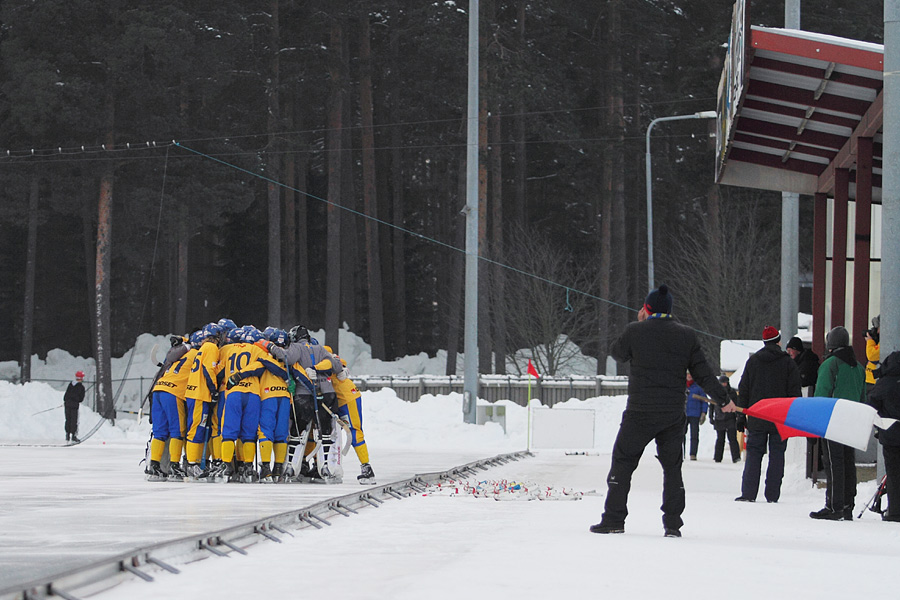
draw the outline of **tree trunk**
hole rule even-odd
[[[308,254],[309,250],[308,209],[310,199],[307,193],[307,180],[309,157],[308,153],[309,149],[305,136],[301,136],[301,150],[297,158],[296,185],[298,192],[298,200],[296,208],[296,220],[297,224],[296,235],[296,291],[297,317],[300,323],[309,324],[310,316],[309,308],[310,298],[310,272]],[[297,126],[302,128],[302,124],[298,122]]]
[[[491,171],[492,183],[491,187],[492,211],[492,258],[498,262],[505,262],[503,231],[502,168],[501,121],[498,110],[497,115],[491,117]],[[505,273],[503,267],[499,265],[493,265],[492,286],[492,308],[494,332],[493,336],[495,363],[495,374],[506,374],[506,315],[503,299],[505,295]]]
[[[174,296],[175,308],[175,320],[174,324],[176,333],[187,333],[187,325],[188,284],[189,262],[189,242],[190,238],[189,215],[190,209],[188,205],[182,204],[176,209],[177,221],[175,225],[176,238],[175,247],[176,251],[175,256],[175,292]]]
[[[393,323],[391,339],[394,356],[405,356],[408,350],[408,340],[406,324],[407,316],[406,306],[405,233],[395,227],[392,231],[392,266],[393,300],[392,309]],[[395,125],[390,129],[391,143],[391,182],[393,223],[398,227],[405,227],[404,177],[401,150],[403,146],[402,130],[400,125]],[[399,56],[399,35],[394,35],[392,39],[391,49],[392,55],[397,60]]]
[[[349,75],[344,78],[348,87],[345,92],[343,123],[347,124],[342,131],[341,154],[342,165],[341,170],[342,181],[341,188],[341,279],[341,324],[346,323],[364,338],[368,337],[368,331],[364,329],[358,312],[362,307],[367,287],[361,274],[362,266],[365,260],[364,251],[364,241],[360,241],[359,229],[364,226],[358,214],[360,212],[355,191],[355,169],[353,133],[357,130],[352,125],[355,121],[354,106],[349,93]],[[343,73],[349,74],[349,66],[345,58],[349,56],[349,46],[345,35]]]
[[[101,176],[98,204],[98,225],[97,230],[95,295],[96,303],[96,332],[95,345],[96,351],[97,409],[101,416],[108,419],[115,419],[114,399],[112,394],[110,309],[112,243],[113,191],[115,166],[111,164],[105,167]],[[114,97],[110,91],[106,99],[106,106],[109,129],[106,138],[106,149],[111,150],[114,146]]]
[[[276,134],[280,129],[279,80],[280,67],[279,0],[271,0],[270,66],[266,92],[268,108],[268,117],[267,121],[268,137],[266,166],[267,170],[268,224],[268,323],[281,324],[281,211],[280,186],[276,182],[280,181],[281,170],[280,165],[281,161]]]
[[[463,291],[465,275],[465,255],[462,251],[465,247],[465,217],[453,220],[453,246],[461,250],[453,253],[450,264],[452,265],[450,291],[448,302],[447,354],[446,375],[456,375],[457,356],[460,340],[463,304]],[[465,162],[467,150],[463,146],[459,163],[456,205],[465,206],[466,190],[467,186]],[[466,125],[463,121],[462,132],[466,131]],[[452,197],[447,200],[453,202]]]
[[[343,104],[342,27],[340,19],[336,18],[331,23],[329,58],[330,88],[328,110],[329,114],[328,129],[326,136],[328,181],[327,198],[327,259],[323,271],[330,271],[329,266],[339,267],[341,263],[341,216],[340,212],[342,175],[341,170],[342,157],[341,147]],[[326,280],[325,331],[327,344],[338,353],[338,331],[340,327],[341,287],[341,279],[340,274],[331,273]]]
[[[33,343],[36,268],[37,236],[40,183],[37,168],[33,172],[29,191],[28,210],[27,244],[26,257],[22,343],[20,369],[20,382],[25,383],[31,380],[31,358]]]
[[[526,196],[526,179],[527,175],[526,166],[527,157],[526,150],[526,110],[523,95],[518,93],[515,102],[515,109],[516,115],[514,119],[515,130],[514,151],[514,172],[515,220],[522,228],[525,224],[527,215]],[[520,50],[524,52],[525,48],[525,34],[526,0],[519,0],[517,9],[518,19],[517,37]]]
[[[610,31],[608,57],[609,123],[612,129],[613,148],[611,154],[612,165],[610,187],[612,206],[611,245],[612,254],[611,299],[620,305],[624,305],[627,297],[627,259],[625,233],[626,229],[625,206],[625,128],[621,45],[621,0],[612,0],[609,5]],[[611,310],[610,331],[613,340],[624,327],[627,318],[622,308],[615,307]]]
[[[283,308],[281,322],[272,326],[289,327],[297,321],[297,283],[296,279],[297,265],[295,259],[297,255],[297,221],[295,217],[297,209],[295,190],[296,170],[296,153],[286,153],[284,159],[284,181],[286,185],[284,192],[284,206],[281,218],[283,225],[283,247],[282,264],[284,287],[282,296]],[[293,103],[289,98],[285,103],[284,110],[286,130],[293,131]]]
[[[383,290],[381,272],[381,261],[378,222],[374,221],[378,216],[378,210],[376,186],[374,124],[373,110],[370,36],[368,12],[361,17],[360,63],[361,69],[360,92],[360,105],[362,124],[362,152],[364,212],[368,217],[365,222],[366,258],[368,290],[368,307],[371,350],[373,359],[386,359],[384,332]]]

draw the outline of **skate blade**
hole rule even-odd
[[[168,477],[162,477],[151,475],[150,475],[145,478],[149,482],[163,482],[167,481]]]
[[[327,478],[316,478],[311,480],[310,483],[319,484],[331,485],[338,484],[342,484],[342,477],[329,477]]]
[[[358,482],[362,485],[377,485],[376,479],[372,478],[364,478],[362,479],[358,479]]]

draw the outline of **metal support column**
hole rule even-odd
[[[882,225],[881,302],[880,351],[883,358],[900,348],[900,304],[895,297],[900,286],[900,0],[884,0],[884,104],[882,136],[883,149],[882,184]]]
[[[835,191],[832,230],[832,290],[831,327],[845,326],[847,242],[849,187],[849,171],[845,169],[835,169]]]
[[[821,358],[824,354],[824,339],[826,328],[825,310],[826,302],[826,279],[827,265],[826,248],[827,226],[827,196],[823,193],[816,193],[814,199],[814,216],[813,239],[814,252],[813,259],[812,338],[812,350]]]
[[[781,269],[780,306],[780,327],[783,344],[796,334],[799,308],[799,193],[782,192]],[[800,0],[785,0],[785,29],[800,29]]]
[[[852,345],[857,356],[865,357],[865,341],[864,333],[868,327],[869,315],[871,220],[873,149],[873,140],[869,138],[859,138],[857,153],[855,220],[855,235],[853,269],[853,300],[852,329]]]
[[[900,348],[900,304],[896,298],[896,292],[900,287],[900,0],[884,0],[884,36],[883,117],[882,138],[883,147],[882,184],[882,232],[880,353],[883,358]],[[884,473],[883,460],[879,452],[878,477]]]
[[[479,46],[479,0],[469,0],[468,41],[467,153],[466,216],[465,304],[464,343],[464,395],[463,405],[464,421],[468,423],[476,423],[476,407],[478,392],[478,271],[479,264],[478,231],[478,120],[479,94],[478,82],[479,60],[478,52]]]

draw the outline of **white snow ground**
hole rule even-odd
[[[585,455],[570,456],[559,450],[537,450],[535,457],[485,471],[478,479],[512,480],[591,493],[576,501],[497,501],[486,498],[438,495],[414,496],[333,520],[334,526],[321,530],[304,529],[280,544],[264,541],[250,547],[248,556],[214,557],[182,566],[180,576],[154,570],[155,582],[127,581],[93,597],[103,599],[126,598],[194,597],[198,595],[385,598],[549,598],[564,594],[696,600],[708,598],[837,598],[892,597],[900,587],[900,525],[882,522],[872,512],[853,522],[818,522],[806,516],[823,505],[824,492],[804,481],[799,465],[788,469],[780,503],[737,503],[742,465],[711,461],[714,432],[708,424],[702,427],[700,461],[684,463],[687,504],[682,540],[663,538],[660,517],[661,472],[650,447],[634,477],[625,535],[603,536],[587,532],[602,514],[610,452],[625,398],[606,397],[566,403],[565,407],[595,409],[595,447]],[[34,447],[62,439],[61,393],[40,382],[19,386],[0,382],[0,589],[31,578],[32,569],[49,575],[100,553],[111,555],[168,536],[181,537],[196,529],[213,528],[311,504],[324,492],[342,495],[361,488],[351,481],[357,464],[352,452],[347,458],[348,483],[338,486],[219,486],[145,482],[139,465],[148,433],[147,424],[120,419],[116,426],[104,425],[93,438],[78,447]],[[525,448],[526,409],[507,403],[507,435],[497,424],[463,425],[459,395],[423,398],[417,403],[402,402],[389,390],[364,394],[366,436],[379,484]],[[874,491],[874,482],[859,485],[857,512]],[[96,413],[82,407],[80,432],[97,422]],[[58,378],[70,377],[71,362],[61,361]]]

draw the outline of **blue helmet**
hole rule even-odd
[[[205,338],[203,335],[203,329],[199,329],[191,333],[189,337],[189,342],[192,347],[198,348],[202,343]]]
[[[232,329],[226,333],[226,342],[231,343],[235,343],[240,342],[243,334],[243,327],[237,327]]]
[[[218,325],[226,332],[236,328],[237,327],[234,321],[228,318],[223,318],[218,321]]]
[[[276,330],[276,328],[272,326],[267,326],[263,332],[262,333],[263,337],[267,340],[271,340],[271,336]]]
[[[274,331],[267,339],[274,343],[280,347],[286,347],[289,342],[289,338],[288,334],[285,330],[281,329],[274,329]]]
[[[217,337],[223,332],[223,328],[217,323],[209,323],[202,328],[201,332],[204,338],[213,337]]]
[[[254,343],[259,340],[263,339],[263,335],[256,327],[250,326],[245,326],[241,328],[244,330],[241,336],[241,341],[247,343]]]

